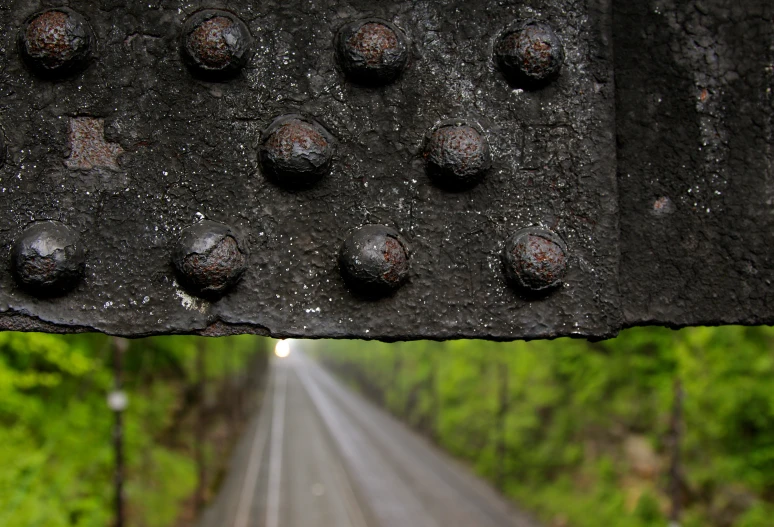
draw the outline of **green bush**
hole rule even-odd
[[[113,386],[111,338],[98,335],[61,336],[40,334],[0,333],[0,525],[34,527],[103,527],[112,523],[113,484],[112,412],[107,408],[106,396]],[[247,362],[262,345],[256,338],[247,336],[205,340],[191,337],[166,337],[132,341],[125,355],[125,388],[130,397],[124,428],[127,462],[127,505],[133,524],[139,527],[161,527],[173,525],[185,501],[198,483],[188,437],[182,446],[171,441],[173,418],[186,401],[187,392],[196,380],[196,346],[205,346],[206,371],[214,378],[245,369]]]

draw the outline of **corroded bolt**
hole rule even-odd
[[[409,53],[407,40],[403,32],[395,26],[387,21],[376,19],[370,19],[354,22],[346,25],[340,29],[336,37],[335,48],[340,65],[350,79],[363,84],[384,84],[394,81],[403,71],[408,61]]]
[[[80,72],[88,66],[91,60],[92,49],[95,38],[91,29],[85,19],[79,14],[67,8],[54,8],[34,15],[25,22],[19,35],[18,44],[21,55],[30,69],[37,74],[44,77],[62,77]]]
[[[527,89],[535,89],[543,86],[559,75],[564,59],[563,45],[560,39],[549,25],[530,20],[514,28],[507,29],[499,37],[495,45],[495,58],[499,67],[508,80],[516,86]]]
[[[506,277],[512,284],[521,289],[531,292],[540,292],[560,285],[566,273],[568,255],[566,245],[554,232],[535,227],[518,231],[506,241],[503,259]]]
[[[64,224],[54,221],[41,221],[33,224],[27,228],[13,246],[11,254],[11,263],[13,272],[18,283],[25,289],[40,296],[53,296],[65,293],[75,287],[82,278],[85,270],[85,254],[77,234]]]
[[[487,139],[477,128],[468,124],[456,122],[445,122],[436,127],[429,135],[425,144],[424,156],[426,160],[426,168],[429,176],[438,186],[451,190],[457,190],[469,188],[479,183],[491,165],[491,158]]]
[[[408,278],[410,253],[406,244],[398,233],[393,229],[383,225],[368,225],[358,229],[349,236],[341,247],[338,260],[341,274],[348,285],[357,294],[367,297],[385,296],[398,289]]]
[[[247,253],[240,245],[239,241],[228,226],[212,221],[203,221],[186,229],[181,233],[172,255],[172,261],[182,285],[194,294],[205,298],[216,299],[223,295],[239,281],[247,267]]]
[[[316,121],[297,115],[288,115],[276,119],[267,129],[262,136],[259,148],[260,161],[265,175],[279,185],[289,189],[303,189],[311,186],[330,172],[334,150],[332,136]]]
[[[181,47],[181,52],[184,62],[195,75],[211,80],[220,80],[233,77],[247,64],[252,54],[252,37],[246,24],[234,14],[227,11],[210,9],[197,12],[186,20],[183,31]]]

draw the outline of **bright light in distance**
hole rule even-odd
[[[290,352],[290,343],[286,340],[281,340],[276,343],[275,349],[275,355],[280,358],[285,358],[289,356]]]

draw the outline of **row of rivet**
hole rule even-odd
[[[82,71],[90,63],[95,36],[84,17],[69,8],[59,7],[36,14],[27,20],[19,36],[19,49],[28,66],[39,75],[47,77],[62,77]],[[250,60],[253,50],[253,39],[246,24],[231,12],[214,9],[207,9],[194,13],[185,21],[180,48],[183,61],[195,75],[211,80],[222,80],[236,75]],[[347,24],[338,31],[334,45],[340,67],[351,80],[365,84],[386,84],[398,78],[409,62],[409,43],[403,31],[387,21],[373,18]],[[529,89],[541,87],[558,75],[564,59],[562,41],[547,24],[529,20],[511,26],[500,34],[494,46],[494,58],[499,68],[510,82],[520,87]]]
[[[58,222],[43,222],[30,226],[13,248],[13,267],[18,281],[30,291],[43,295],[60,294],[75,286],[85,270],[85,255],[72,231]],[[219,297],[235,284],[246,269],[246,256],[228,227],[212,222],[203,222],[184,231],[173,253],[173,263],[182,284],[192,292],[203,297]],[[286,116],[275,121],[266,131],[261,142],[260,160],[267,175],[281,185],[298,188],[312,185],[330,170],[333,152],[330,136],[318,123],[298,116]],[[29,17],[18,43],[23,57],[32,70],[43,76],[65,76],[82,70],[89,64],[94,36],[84,18],[68,8],[56,8]],[[339,254],[339,266],[343,276],[353,290],[366,296],[383,296],[403,285],[409,272],[409,249],[397,232],[387,227],[371,225],[359,229],[346,240]],[[245,24],[229,11],[203,10],[191,16],[185,23],[181,52],[185,64],[198,76],[222,79],[236,74],[249,61],[253,41]],[[408,62],[408,44],[402,31],[384,20],[371,19],[345,25],[336,36],[336,54],[343,70],[353,80],[371,85],[396,80]],[[448,121],[435,128],[428,137],[424,151],[429,174],[437,184],[450,188],[463,188],[475,184],[492,164],[485,137],[472,125]],[[502,33],[495,46],[496,63],[511,81],[525,88],[538,87],[557,76],[563,60],[562,43],[548,26],[530,20]],[[534,293],[559,286],[567,267],[567,246],[553,233],[537,227],[517,232],[506,243],[503,259],[508,280],[520,288]]]
[[[275,120],[263,133],[259,146],[259,158],[264,174],[275,183],[283,187],[296,190],[309,188],[330,172],[334,153],[333,139],[323,126],[312,119],[299,115],[286,115]],[[436,185],[448,190],[461,190],[470,188],[480,182],[491,166],[491,157],[487,139],[477,125],[455,120],[450,120],[441,123],[432,129],[426,137],[423,154],[428,175]]]
[[[57,221],[42,221],[30,225],[14,244],[12,250],[12,269],[19,284],[31,293],[44,297],[61,295],[74,288],[85,274],[86,255],[78,236],[72,229]],[[214,301],[236,285],[247,268],[247,253],[232,229],[225,225],[211,221],[202,221],[183,231],[172,251],[172,263],[180,283],[192,293]],[[372,298],[389,295],[403,285],[409,276],[411,252],[408,245],[396,230],[383,225],[366,225],[352,232],[340,248],[338,259],[339,269],[346,283],[356,295]],[[512,285],[526,292],[537,293],[556,288],[561,284],[567,269],[568,254],[566,245],[554,232],[538,227],[531,227],[517,232],[506,241],[502,257],[506,277]]]

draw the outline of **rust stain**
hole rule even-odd
[[[232,59],[232,51],[229,45],[226,34],[229,29],[233,25],[232,21],[225,17],[215,17],[204,22],[191,34],[189,44],[199,60],[208,66],[214,68],[224,68],[229,65]]]
[[[214,247],[205,254],[194,253],[186,257],[184,263],[184,268],[190,279],[212,290],[223,290],[243,272],[246,258],[239,248],[237,241],[232,236],[226,236]]]
[[[514,248],[514,255],[516,259],[519,273],[526,282],[537,284],[542,288],[554,283],[563,276],[566,268],[566,256],[562,247],[553,241],[537,235],[530,235]]]
[[[88,117],[70,118],[69,129],[69,139],[70,155],[65,160],[65,165],[72,170],[89,170],[99,167],[119,171],[118,158],[124,151],[119,144],[106,142],[104,136],[104,120]]]
[[[311,124],[298,120],[294,120],[283,125],[272,134],[267,143],[267,147],[271,150],[274,155],[280,158],[288,160],[299,153],[322,152],[328,147],[328,143],[324,136]]]
[[[459,171],[464,172],[471,166],[475,167],[481,164],[485,151],[482,138],[478,131],[469,126],[449,126],[437,130],[434,135],[439,147],[446,157],[450,156],[457,162]]]
[[[520,34],[514,35],[515,39],[514,46],[518,49],[523,50],[522,59],[523,61],[522,66],[526,72],[535,73],[541,73],[550,68],[552,61],[552,48],[550,43],[544,40],[540,31],[532,27],[528,27]]]
[[[73,56],[76,50],[68,34],[69,17],[66,13],[58,11],[48,11],[35,18],[29,25],[26,32],[27,45],[31,55],[46,61],[48,67],[59,67]]]
[[[370,22],[363,25],[349,40],[349,45],[360,53],[365,59],[366,63],[370,66],[376,66],[382,64],[385,53],[397,49],[399,44],[398,39],[393,30],[382,24]]]
[[[383,274],[383,278],[388,281],[394,283],[400,282],[405,275],[408,265],[406,252],[402,244],[397,240],[388,236],[384,241],[383,255],[385,260],[389,265],[389,269]]]

